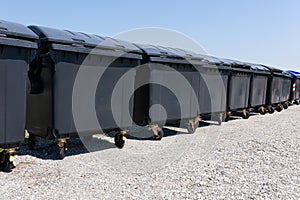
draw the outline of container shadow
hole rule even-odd
[[[184,127],[180,126],[180,123],[173,123],[165,126],[163,128],[164,135],[163,138],[168,137],[170,137],[182,134],[189,134],[187,131],[186,127]],[[126,138],[132,140],[140,140],[138,141],[152,140],[152,137],[153,135],[151,131],[146,130],[146,128],[142,129],[144,130],[134,131],[132,131],[127,134]],[[199,124],[198,128],[210,126],[220,126],[216,123],[218,122],[208,121],[201,121]]]
[[[87,141],[83,140],[83,141],[79,138],[72,138],[68,140],[67,141],[67,145],[68,151],[67,149],[66,157],[89,153],[92,152],[105,150],[113,148],[117,148],[114,144],[106,140],[99,138],[93,137]],[[18,152],[17,151],[17,155],[29,155],[45,160],[61,160],[60,156],[59,155],[59,149],[55,141],[56,140],[52,140],[40,139],[38,140],[34,150],[32,150],[28,149],[27,144],[27,140],[26,138],[24,142],[21,146]]]

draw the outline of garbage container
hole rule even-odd
[[[299,105],[300,97],[300,72],[295,71],[291,70],[288,70],[287,73],[289,73],[292,77],[292,85],[290,95],[290,102],[295,104],[298,105]]]
[[[233,111],[241,111],[243,119],[248,119],[250,115],[248,110],[249,106],[249,100],[250,84],[252,73],[251,68],[248,64],[228,59],[222,59],[223,62],[226,63],[232,67],[232,69],[231,73],[229,77],[228,89],[227,98],[227,112],[225,117],[225,121],[228,121],[230,116],[231,115]]]
[[[283,71],[283,70],[266,66],[271,72],[271,74],[269,77],[268,83],[267,98],[267,110],[271,113],[275,112],[274,111],[273,106],[279,113],[284,108],[288,108],[290,96],[290,92],[291,84],[292,77],[288,73]]]
[[[256,64],[247,64],[251,66],[252,73],[250,85],[249,104],[249,108],[257,111],[262,114],[266,114],[266,107],[265,109],[266,104],[267,88],[268,83],[268,79],[271,73],[269,69],[262,65]]]
[[[228,63],[224,62],[220,59],[210,56],[199,55],[199,58],[202,58],[204,62],[197,69],[200,73],[200,81],[199,98],[200,116],[211,115],[211,119],[218,122],[220,125],[226,116],[227,95],[228,81],[231,70],[232,69]]]
[[[226,94],[224,87],[224,83],[226,78],[226,73],[220,76],[220,72],[223,68],[212,63],[207,56],[202,56],[189,51],[173,48],[148,45],[137,45],[143,52],[143,59],[142,63],[144,67],[137,70],[137,82],[145,82],[136,86],[135,98],[134,121],[139,125],[148,125],[153,132],[153,139],[158,140],[162,138],[163,134],[161,127],[165,124],[172,124],[179,122],[187,129],[189,133],[194,133],[199,124],[201,115],[212,113],[223,114],[225,110]],[[214,79],[214,90],[207,84],[212,84]],[[156,109],[151,109],[157,105],[161,105]],[[216,79],[218,75],[221,79]],[[228,86],[225,83],[225,88]]]
[[[29,63],[34,57],[37,46],[36,42],[37,36],[29,29],[23,25],[6,21],[0,20],[0,94],[0,111],[1,109],[0,118],[0,168],[5,171],[11,171],[12,160],[11,156],[15,155],[15,150],[24,139],[26,103],[27,83],[27,74]]]
[[[131,117],[129,120],[127,114],[129,112],[132,116],[133,106],[133,101],[126,103],[127,95],[133,93],[134,88],[135,72],[134,67],[140,64],[141,58],[139,49],[135,46],[129,43],[109,38],[105,38],[95,35],[37,26],[29,26],[39,37],[39,51],[36,59],[31,63],[29,74],[30,79],[35,85],[28,99],[27,128],[30,135],[29,147],[33,149],[35,142],[35,136],[50,138],[56,138],[59,149],[59,154],[61,158],[65,157],[66,151],[66,138],[79,136],[88,136],[92,134],[114,130],[118,132],[115,137],[115,143],[117,147],[122,148],[124,144],[123,135],[127,132],[124,130],[132,125]],[[84,69],[85,76],[80,88],[84,97],[75,109],[82,110],[82,114],[87,115],[86,119],[80,119],[75,125],[74,111],[72,108],[75,81],[83,72],[79,73],[80,69]],[[90,104],[95,103],[94,111],[100,126],[91,123],[94,119],[94,115],[83,108],[90,109]],[[120,90],[118,98],[113,99],[113,94],[116,84],[121,80],[122,87],[116,88]],[[118,116],[114,117],[112,109],[118,112]],[[91,78],[97,80],[97,83],[89,82]],[[125,73],[127,78],[121,79]],[[81,123],[81,127],[75,126]],[[114,101],[114,107],[111,106]],[[93,94],[93,87],[95,91]]]

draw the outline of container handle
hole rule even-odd
[[[76,38],[72,38],[73,41],[84,43],[86,41],[84,40],[78,39]]]
[[[3,30],[7,31],[8,29],[4,27],[1,27],[0,25],[0,29]]]

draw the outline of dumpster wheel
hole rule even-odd
[[[66,140],[68,139],[64,138],[60,138],[58,139],[57,140],[57,144],[59,148],[59,155],[60,159],[64,159],[66,155],[67,151],[67,142]]]
[[[4,172],[11,172],[13,168],[15,168],[15,166],[13,164],[14,157],[15,153],[15,149],[13,148],[11,149],[5,149],[7,150],[2,149],[2,152],[0,154],[0,170]]]
[[[29,150],[34,150],[36,143],[36,139],[34,135],[30,133],[29,132],[29,136],[27,145]]]
[[[277,112],[281,112],[283,110],[283,106],[281,104],[277,104],[276,106],[276,110]]]
[[[114,139],[115,144],[118,148],[122,149],[123,148],[125,143],[125,139],[126,131],[122,130],[123,131],[118,131],[115,136]]]
[[[288,102],[285,102],[283,105],[284,110],[285,109],[288,109],[289,105]]]
[[[268,108],[267,109],[270,114],[273,114],[274,112],[274,110],[272,106],[270,105],[266,107]]]
[[[245,109],[243,109],[242,112],[242,118],[244,119],[248,119],[250,117],[250,113]]]
[[[149,139],[153,140],[157,140],[155,141],[161,140],[164,134],[163,130],[157,125],[150,125],[149,127],[149,131],[150,130],[153,132],[153,136]]]
[[[265,115],[266,114],[266,110],[263,105],[262,107],[261,105],[261,108],[260,106],[258,110],[261,115]]]
[[[198,115],[196,118],[188,121],[187,126],[188,133],[191,134],[195,133],[196,129],[199,127],[199,123],[201,120],[201,119]]]
[[[229,111],[227,111],[224,116],[224,122],[228,122],[230,118],[231,112]]]

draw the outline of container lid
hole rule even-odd
[[[37,40],[38,38],[36,34],[24,25],[12,22],[4,21],[5,20],[0,20],[0,35],[6,36],[8,38],[22,38],[25,40]]]
[[[185,64],[192,64],[191,61],[192,55],[191,55],[183,50],[179,50],[175,48],[165,47],[153,45],[137,44],[135,44],[137,47],[141,49],[144,55],[146,55],[148,60],[152,62],[170,63]]]
[[[101,48],[106,48],[116,50],[121,50],[127,52],[140,52],[140,49],[138,48],[134,45],[128,42],[107,37],[102,37],[97,35],[91,34],[87,34],[79,32],[75,32],[66,30],[61,30],[47,27],[37,26],[29,26],[29,28],[35,32],[39,37],[42,42],[46,42],[62,44],[67,45],[81,45],[85,47],[96,48],[94,47]]]
[[[222,58],[223,59],[220,59],[223,63],[232,67],[232,70],[236,71],[245,72],[252,72],[251,70],[251,66],[248,64],[244,62],[239,61],[230,59],[226,59]]]
[[[252,71],[253,69],[254,73],[269,74],[272,72],[265,66],[260,64],[247,63],[247,65],[249,65]]]
[[[270,71],[268,68],[262,65],[258,64],[250,64],[249,62],[249,66],[250,65],[252,70],[263,71]]]
[[[140,48],[147,56],[152,57],[165,57],[169,58],[186,59],[194,59],[203,60],[203,58],[199,57],[199,54],[194,53],[194,52],[181,49],[180,48],[166,47],[155,45],[136,44],[136,46]]]
[[[272,74],[281,76],[292,77],[290,74],[280,69],[272,67],[266,66],[264,67],[267,67],[272,73]]]
[[[221,59],[216,57],[205,55],[200,54],[197,56],[201,57],[206,61],[213,64],[226,66],[230,66],[230,63],[228,63]]]
[[[143,51],[143,53],[150,57],[165,57],[176,58],[180,58],[180,56],[175,53],[171,51],[166,48],[158,46],[152,45],[138,44],[134,44]]]
[[[165,49],[173,54],[183,58],[198,59],[202,60],[203,59],[199,57],[198,54],[197,54],[192,51],[190,51],[178,48],[166,47],[157,46],[160,48]]]
[[[149,60],[149,61],[156,62],[173,63],[186,64],[190,64],[201,67],[206,68],[222,69],[231,70],[230,66],[225,64],[219,59],[211,56],[198,54],[192,51],[185,50],[178,48],[166,47],[151,45],[140,44],[136,44],[136,46],[143,50],[144,54],[146,54]]]
[[[285,71],[294,77],[300,78],[300,72],[295,71],[291,70],[289,70]]]

